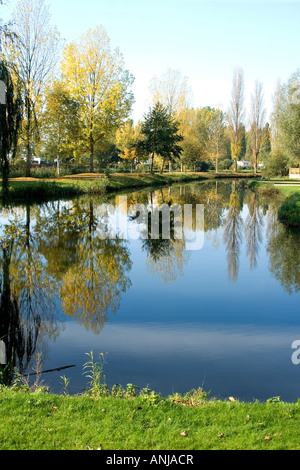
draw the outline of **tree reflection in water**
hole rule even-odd
[[[37,206],[28,206],[1,211],[4,222],[0,241],[0,345],[5,354],[5,364],[1,366],[1,378],[7,383],[11,381],[14,366],[23,374],[30,366],[36,353],[46,349],[47,339],[54,338],[60,333],[56,314],[58,310],[71,317],[86,328],[98,334],[107,322],[109,313],[115,313],[119,309],[122,296],[131,286],[130,273],[132,265],[129,240],[118,238],[101,239],[97,230],[104,220],[97,210],[103,199],[80,198],[70,202],[57,201]],[[149,208],[148,219],[163,203],[169,206],[178,205],[183,209],[184,204],[204,204],[205,218],[204,229],[214,248],[218,246],[216,234],[222,232],[227,256],[228,278],[230,282],[238,281],[241,248],[244,243],[251,270],[258,267],[260,245],[266,240],[270,272],[288,293],[298,292],[300,288],[299,232],[288,231],[277,219],[278,205],[274,199],[258,192],[248,190],[238,182],[213,181],[150,191],[134,192],[127,196],[130,204],[144,204]],[[146,267],[151,274],[156,274],[164,283],[175,282],[179,276],[183,276],[191,255],[186,249],[185,240],[174,237],[174,219],[170,217],[170,236],[167,240],[162,236],[161,225],[159,221],[159,236],[153,240],[150,223],[140,238],[140,249],[147,254]],[[118,198],[110,197],[104,201],[116,206]],[[194,231],[197,223],[193,218],[189,228]],[[133,224],[138,224],[136,220],[128,220]]]
[[[240,250],[243,239],[243,227],[244,223],[241,214],[240,215],[241,207],[239,198],[239,194],[236,187],[236,183],[234,181],[233,185],[233,189],[232,193],[230,197],[229,210],[224,222],[224,227],[223,238],[226,248],[227,252],[228,270],[228,276],[231,281],[235,283],[238,279],[239,269],[239,262]]]
[[[44,337],[54,336],[57,332],[54,319],[55,307],[53,300],[55,289],[53,281],[45,272],[43,260],[37,248],[34,232],[31,228],[31,208],[27,205],[20,218],[16,215],[5,228],[1,240],[0,276],[1,290],[0,307],[1,311],[0,322],[0,336],[5,352],[5,362],[2,366],[2,379],[8,384],[12,379],[14,367],[22,374],[26,370],[33,359],[38,347]]]

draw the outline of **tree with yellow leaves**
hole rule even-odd
[[[45,99],[45,109],[41,118],[41,127],[42,131],[41,144],[44,154],[48,154],[50,161],[56,157],[57,163],[57,173],[60,174],[60,163],[62,159],[73,157],[76,149],[76,142],[79,136],[79,120],[78,103],[72,99],[69,93],[65,88],[64,84],[60,81],[56,80],[51,85],[47,91]]]
[[[133,163],[136,159],[137,157],[136,150],[134,149],[131,150],[127,148],[125,148],[124,151],[124,153],[119,154],[119,156],[120,158],[125,160],[131,164],[131,173],[133,170]]]
[[[90,172],[94,173],[94,162],[95,150],[104,138],[115,132],[129,115],[133,101],[133,95],[130,89],[133,82],[133,77],[124,67],[123,58],[119,50],[112,50],[109,37],[103,27],[99,26],[94,30],[90,30],[82,37],[78,43],[74,42],[65,48],[61,67],[62,75],[67,89],[72,97],[79,103],[80,129],[80,140],[79,144],[83,152],[88,152],[90,159]]]
[[[219,109],[209,109],[207,116],[207,122],[206,120],[208,138],[207,145],[207,151],[208,157],[212,160],[215,165],[215,170],[218,174],[218,165],[219,159],[225,156],[226,154],[225,131],[226,127],[225,122],[225,116],[223,112]]]

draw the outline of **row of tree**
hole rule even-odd
[[[89,165],[89,171],[94,173],[96,160],[99,171],[114,162],[127,161],[131,166],[142,165],[150,161],[152,171],[157,163],[161,169],[168,163],[183,169],[201,170],[210,166],[216,170],[229,168],[232,164],[236,172],[238,160],[250,160],[256,174],[259,161],[276,172],[286,172],[290,164],[300,165],[299,148],[299,103],[295,97],[299,88],[299,74],[294,75],[288,84],[278,87],[275,97],[271,126],[266,121],[262,84],[257,81],[251,99],[250,111],[247,117],[244,101],[244,78],[242,69],[236,69],[234,73],[230,106],[226,112],[218,108],[193,108],[190,104],[191,91],[185,78],[177,70],[169,70],[162,76],[151,81],[150,88],[153,99],[153,106],[141,122],[135,123],[129,119],[134,101],[134,97],[131,89],[134,79],[125,67],[123,57],[119,50],[112,50],[110,40],[102,26],[88,32],[77,41],[65,46],[57,30],[51,24],[50,12],[43,0],[20,0],[12,16],[10,28],[1,28],[1,79],[7,86],[7,107],[1,106],[1,137],[3,141],[1,158],[4,177],[8,172],[8,164],[14,148],[18,158],[26,161],[26,175],[30,176],[33,156],[40,156],[44,160],[57,163],[58,169],[61,163],[72,163],[78,165]]]

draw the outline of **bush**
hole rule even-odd
[[[269,178],[278,176],[283,177],[288,175],[289,173],[289,163],[288,159],[284,154],[279,151],[273,151],[268,161],[266,162],[264,167],[262,171],[262,176],[266,178]]]
[[[286,225],[292,227],[300,228],[300,193],[294,193],[288,198],[284,201],[279,210],[278,213],[279,220]]]
[[[218,168],[220,171],[229,170],[232,168],[233,164],[232,160],[228,159],[223,159],[225,160],[220,160],[218,164]]]

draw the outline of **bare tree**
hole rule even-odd
[[[169,68],[162,76],[153,78],[150,83],[150,91],[152,95],[154,105],[158,102],[162,103],[168,110],[171,114],[175,114],[177,119],[182,112],[190,106],[191,90],[189,86],[187,77],[183,77],[180,71]]]
[[[254,92],[251,96],[250,124],[251,128],[249,133],[250,137],[253,156],[254,172],[257,173],[258,161],[258,156],[260,148],[262,136],[263,129],[265,122],[266,111],[264,107],[264,100],[262,91],[263,87],[260,82],[256,81],[255,86]]]
[[[34,140],[37,136],[38,124],[38,117],[42,107],[45,87],[55,72],[60,56],[60,46],[61,42],[57,29],[51,26],[49,9],[44,2],[44,0],[20,0],[15,9],[11,19],[15,35],[14,41],[10,38],[4,38],[3,49],[4,56],[12,75],[16,77],[21,85],[24,107],[22,133],[23,144],[26,150],[26,175],[30,177],[30,171]]]
[[[271,122],[272,144],[272,148],[277,148],[279,139],[279,126],[280,118],[282,110],[282,106],[284,102],[284,96],[283,85],[280,80],[277,80],[276,86],[272,98],[273,102],[273,106],[271,116]]]
[[[230,106],[228,110],[227,116],[228,124],[228,129],[231,142],[231,149],[232,157],[234,161],[234,171],[237,172],[237,162],[241,149],[243,133],[244,107],[244,75],[242,69],[238,68],[234,72],[231,99]]]

